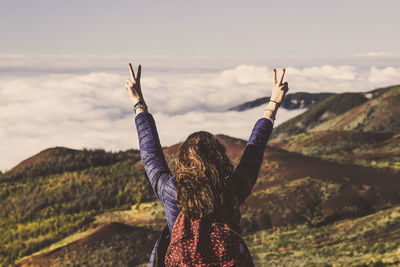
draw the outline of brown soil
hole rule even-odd
[[[128,225],[121,223],[114,222],[105,224],[98,227],[85,236],[68,244],[46,252],[31,257],[15,263],[18,266],[53,266],[56,259],[62,258],[69,253],[75,252],[79,255],[81,253],[87,253],[88,248],[92,248],[104,244],[108,247],[113,247],[110,245],[106,245],[114,239],[117,236],[125,236],[129,234],[137,233],[144,236],[153,231],[151,230]],[[151,251],[153,244],[153,239],[150,243],[144,240],[141,244],[140,250],[147,251]]]
[[[61,157],[69,152],[73,151],[73,149],[71,149],[63,147],[52,147],[54,148],[49,148],[42,151],[35,155],[24,160],[10,170],[8,171],[10,172],[25,168],[35,164],[48,161],[48,159],[51,159],[57,157]]]
[[[371,213],[381,206],[400,202],[400,175],[391,171],[381,170],[351,165],[342,164],[304,156],[303,155],[269,147],[265,153],[263,165],[257,182],[253,190],[253,194],[245,201],[249,209],[259,210],[269,216],[273,226],[279,226],[307,222],[312,224],[327,223],[340,219],[360,216]],[[321,200],[319,188],[312,184],[300,184],[292,189],[287,188],[287,184],[306,177],[329,184],[336,184],[341,185],[340,191],[326,200]],[[257,191],[267,189],[275,186],[282,186],[280,191],[265,195],[256,194]]]

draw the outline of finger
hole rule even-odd
[[[289,83],[285,82],[283,84],[283,89],[286,91],[290,90],[289,89],[288,84]]]
[[[126,81],[127,82],[134,85],[135,84],[136,84],[135,80],[131,79],[132,78],[127,78]]]
[[[133,90],[131,90],[133,89],[129,87],[125,87],[129,93],[130,95],[135,96],[137,95],[135,91]]]
[[[141,72],[141,65],[139,65],[138,68],[137,76],[137,80],[139,80],[140,82]]]
[[[276,69],[273,69],[273,74],[274,84],[278,83],[277,82]]]
[[[130,95],[132,93],[130,88],[129,87],[125,87],[125,88],[128,92]]]
[[[133,69],[131,63],[129,63],[129,66],[132,79],[136,80]]]
[[[285,69],[282,69],[282,74],[281,75],[279,84],[281,85],[283,81],[285,73]]]

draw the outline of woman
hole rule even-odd
[[[137,77],[129,63],[131,77],[126,79],[126,87],[133,101],[136,115],[135,121],[139,138],[140,154],[147,174],[154,191],[164,207],[167,222],[167,226],[158,239],[153,250],[149,265],[186,266],[200,265],[211,266],[250,266],[254,265],[249,252],[240,235],[240,215],[239,206],[251,192],[252,188],[256,181],[263,158],[264,150],[272,131],[276,113],[288,90],[288,83],[283,81],[285,70],[284,68],[278,82],[275,68],[273,74],[273,85],[271,97],[262,117],[256,122],[239,164],[235,169],[225,152],[225,147],[209,133],[203,131],[192,133],[180,147],[176,160],[176,172],[173,176],[167,165],[159,139],[154,119],[148,111],[142,94],[140,82],[141,66],[138,66]]]

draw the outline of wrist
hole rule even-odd
[[[137,115],[144,112],[148,112],[147,109],[142,108],[138,108],[135,110],[135,114]]]
[[[139,114],[139,113],[147,111],[147,106],[143,99],[139,99],[135,104],[134,106],[134,110],[135,114]]]
[[[280,107],[279,104],[278,104],[274,102],[271,101],[268,103],[266,108],[269,109],[274,110],[272,111],[277,111],[279,108]]]
[[[136,98],[135,100],[134,98],[133,104],[136,105],[140,102],[146,103],[144,102],[146,101],[142,98]]]
[[[263,118],[272,119],[274,121],[276,118],[276,111],[274,111],[270,109],[266,108],[264,111],[264,112],[262,116]]]
[[[279,107],[280,106],[276,103],[271,101],[271,102],[268,103],[267,106],[264,111],[263,117],[266,118],[270,118],[274,120],[276,119],[276,114]]]
[[[280,106],[282,102],[282,101],[277,100],[270,98],[270,101],[268,101],[274,103],[278,105],[279,108]]]

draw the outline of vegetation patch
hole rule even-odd
[[[345,220],[321,227],[313,227],[311,228],[306,225],[290,226],[261,231],[256,232],[245,236],[245,241],[255,261],[256,266],[396,266],[400,264],[400,212],[400,207],[396,207],[353,220]]]
[[[98,150],[86,150],[81,153],[76,151],[72,156],[56,154],[56,159],[43,158],[39,161],[26,162],[14,171],[6,172],[0,179],[0,200],[2,204],[0,211],[0,265],[10,265],[17,259],[31,254],[64,238],[93,221],[93,216],[109,211],[127,209],[140,202],[154,199],[154,195],[143,168],[136,166],[140,158],[138,151],[132,150],[111,156]],[[61,166],[65,163],[75,170],[59,173]],[[100,161],[103,156],[108,160]],[[60,162],[52,166],[50,165],[55,162]],[[27,173],[22,173],[18,170],[23,170]],[[111,165],[107,158],[111,158]],[[92,152],[93,156],[88,156]]]

